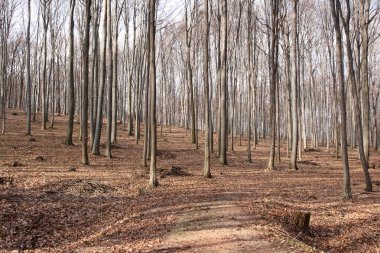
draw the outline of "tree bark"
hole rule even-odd
[[[68,120],[67,135],[65,143],[67,145],[73,145],[73,129],[75,109],[75,102],[74,79],[74,16],[75,4],[75,0],[70,0],[70,8],[69,31],[69,78],[68,82],[69,98],[69,111]]]
[[[85,31],[83,49],[83,62],[82,85],[82,119],[81,123],[82,133],[82,164],[87,165],[89,164],[88,151],[88,95],[89,73],[89,48],[90,34],[91,8],[92,0],[85,0]]]
[[[369,23],[369,11],[371,0],[360,0],[360,7],[359,5],[360,13],[360,20],[361,42],[361,46],[360,75],[361,97],[362,121],[363,141],[364,155],[367,162],[369,165],[369,150],[370,144],[369,142],[370,138],[369,134],[370,130],[370,122],[369,118],[370,112],[369,96],[368,63],[368,57],[369,37],[368,33]]]
[[[31,111],[32,107],[31,102],[31,72],[30,51],[30,43],[31,45],[30,38],[31,17],[31,0],[28,0],[28,16],[27,33],[26,37],[27,49],[27,70],[26,75],[27,95],[27,135],[31,135]]]
[[[298,94],[297,87],[298,89],[297,76],[297,43],[298,23],[297,18],[298,20],[298,0],[293,0],[292,25],[292,32],[291,37],[292,37],[291,60],[291,110],[292,114],[291,118],[292,120],[292,147],[290,167],[291,169],[296,170],[298,169],[297,164],[298,135]]]
[[[220,65],[220,76],[221,80],[220,95],[220,155],[219,160],[222,165],[227,165],[227,133],[228,135],[227,127],[228,129],[227,111],[227,52],[227,0],[223,0],[221,3],[221,19],[220,50],[221,55],[220,60],[221,60]]]
[[[106,0],[107,6],[107,43],[107,60],[108,64],[107,73],[107,88],[108,88],[107,92],[108,96],[107,113],[106,139],[106,154],[107,158],[112,159],[112,142],[111,138],[112,130],[112,100],[113,95],[112,91],[113,81],[113,73],[112,40],[112,0]]]
[[[119,22],[120,16],[119,14],[118,1],[115,1],[115,5],[114,8],[115,12],[114,16],[115,20],[115,29],[114,33],[115,35],[113,43],[114,43],[113,54],[113,64],[112,95],[112,120],[111,139],[111,143],[116,144],[117,142],[117,101],[118,79],[118,52]]]
[[[204,0],[204,9],[205,13],[204,20],[204,34],[205,38],[204,45],[204,60],[203,64],[204,70],[203,69],[204,88],[204,92],[205,120],[205,142],[204,165],[203,176],[206,178],[211,178],[210,163],[210,114],[209,87],[209,5],[208,0]]]
[[[149,70],[150,74],[149,73],[150,93],[150,116],[151,148],[150,171],[150,178],[149,183],[150,187],[157,187],[158,183],[156,169],[156,161],[157,143],[156,120],[156,73],[155,50],[155,44],[156,22],[156,0],[149,0],[149,53],[150,51],[149,58],[150,66]]]
[[[340,24],[339,16],[340,4],[340,0],[330,0],[330,7],[333,18],[335,31],[336,41],[336,49],[337,53],[336,58],[338,70],[338,80],[340,88],[341,97],[340,99],[341,121],[341,144],[343,167],[343,198],[347,199],[352,197],[350,179],[350,174],[348,158],[347,140],[346,117],[346,96],[344,78],[343,48],[342,35]]]
[[[343,22],[343,25],[346,36],[346,52],[348,60],[349,74],[349,78],[351,85],[351,91],[353,99],[356,131],[357,141],[358,141],[359,155],[360,160],[362,169],[364,174],[366,186],[365,190],[368,192],[372,192],[372,183],[370,175],[368,168],[369,168],[368,162],[365,156],[363,138],[363,131],[361,119],[360,114],[361,114],[360,107],[360,102],[358,97],[356,79],[354,67],[353,55],[351,43],[350,38],[350,22],[351,14],[350,5],[350,1],[346,0],[347,11],[346,14],[346,18],[343,17],[342,11],[343,10],[339,9],[340,15]]]
[[[276,94],[277,72],[277,64],[278,32],[278,20],[279,0],[271,0],[272,15],[271,30],[270,55],[270,99],[271,103],[270,110],[270,130],[271,134],[270,141],[270,150],[268,166],[268,170],[273,170],[274,168],[275,149],[276,135]]]
[[[103,2],[103,36],[101,40],[102,46],[102,50],[101,69],[102,67],[101,74],[101,80],[99,88],[97,106],[96,127],[95,132],[92,153],[95,155],[100,155],[100,149],[99,151],[100,145],[101,132],[103,121],[103,111],[104,95],[105,83],[106,85],[107,63],[107,4],[105,0]]]

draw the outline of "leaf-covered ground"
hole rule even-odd
[[[154,190],[147,188],[148,170],[141,166],[143,143],[136,145],[119,124],[118,143],[114,145],[112,161],[103,156],[97,157],[90,155],[91,166],[80,166],[81,147],[76,134],[74,147],[68,147],[63,144],[66,132],[66,117],[56,116],[54,129],[40,130],[40,121],[33,123],[33,139],[25,135],[25,114],[16,110],[17,115],[7,114],[6,135],[0,135],[0,251],[25,250],[41,252],[246,252],[379,252],[380,245],[380,154],[373,150],[371,158],[371,174],[374,185],[374,193],[364,193],[364,180],[356,150],[350,151],[353,199],[348,202],[340,198],[342,170],[341,161],[334,158],[333,149],[328,150],[324,147],[303,154],[303,161],[298,172],[289,171],[284,143],[281,161],[276,171],[266,172],[268,149],[266,141],[261,141],[257,149],[253,151],[253,164],[246,163],[246,142],[235,139],[235,151],[228,151],[228,166],[220,166],[216,157],[212,156],[212,180],[202,178],[203,158],[202,134],[200,134],[200,147],[197,151],[190,141],[190,133],[184,129],[168,128],[158,129],[158,169],[160,186]],[[311,232],[307,235],[298,232],[291,223],[289,217],[295,211],[311,211]],[[79,124],[75,123],[75,133],[79,133]]]

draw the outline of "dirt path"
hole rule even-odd
[[[247,220],[248,218],[237,204],[228,202],[218,201],[220,202],[207,202],[195,205],[189,208],[178,216],[178,221],[171,233],[165,238],[160,247],[155,250],[157,252],[248,252],[296,252],[295,249],[283,244],[285,241],[280,242],[278,238],[271,237],[271,233],[266,228],[252,225]]]
[[[286,252],[315,252],[309,247],[299,242],[282,236],[277,233],[273,233],[270,228],[262,226],[253,225],[249,217],[237,203],[226,201],[217,201],[213,202],[193,203],[183,205],[155,208],[142,213],[141,216],[158,216],[167,213],[174,225],[170,231],[159,239],[147,240],[142,243],[134,244],[124,243],[121,239],[111,247],[105,247],[95,243],[96,246],[85,246],[92,242],[96,242],[96,238],[100,237],[111,230],[118,234],[125,229],[128,230],[128,219],[119,222],[87,238],[86,242],[82,241],[65,249],[70,249],[79,252],[130,252],[163,253],[186,252],[202,252],[219,253],[223,252],[234,253],[255,252],[259,253]]]

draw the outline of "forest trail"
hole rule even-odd
[[[217,202],[205,202],[189,207],[187,211],[183,212],[179,215],[177,224],[166,239],[165,238],[157,252],[264,252],[289,252],[289,248],[280,244],[277,240],[271,241],[270,234],[264,227],[256,226],[246,222],[248,217],[236,203],[230,202],[219,201]]]
[[[112,249],[112,252],[139,252],[162,253],[187,252],[202,252],[219,253],[224,252],[233,253],[254,252],[261,253],[306,252],[314,252],[310,247],[303,244],[290,238],[283,237],[278,234],[273,232],[269,227],[259,225],[255,225],[250,221],[251,217],[245,213],[243,209],[237,202],[229,201],[211,201],[213,202],[191,203],[182,205],[154,208],[141,214],[141,217],[146,217],[155,216],[161,218],[162,214],[167,213],[173,223],[172,229],[168,231],[158,239],[150,240],[146,240],[142,243],[134,244],[124,244],[120,236]],[[110,233],[113,234],[122,234],[121,231],[128,230],[130,219],[124,219],[96,233],[82,241],[71,245],[70,249],[80,249],[80,252],[109,252],[111,248],[101,246],[96,243],[98,238]],[[87,245],[94,244],[94,246],[87,247]]]

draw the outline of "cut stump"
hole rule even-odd
[[[295,212],[291,214],[291,218],[294,223],[294,225],[304,233],[308,233],[310,228],[310,221],[311,213],[307,212],[308,213],[302,212]]]

